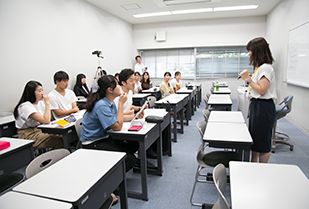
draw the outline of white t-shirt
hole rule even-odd
[[[17,129],[27,129],[25,128],[35,127],[41,124],[41,123],[31,118],[29,118],[30,115],[37,112],[43,115],[44,115],[45,111],[45,104],[43,100],[42,100],[37,103],[39,104],[32,104],[32,103],[28,101],[23,103],[19,105],[18,110],[18,116],[16,120],[15,125]]]
[[[268,64],[262,64],[257,70],[257,71],[252,80],[253,81],[256,83],[258,83],[260,79],[264,76],[265,77],[269,80],[270,83],[266,93],[262,96],[251,88],[250,96],[254,98],[267,99],[276,99],[277,97],[276,91],[275,74],[272,65]]]
[[[54,89],[48,94],[48,95],[50,99],[50,106],[51,110],[57,109],[62,110],[68,110],[72,109],[72,103],[77,101],[77,98],[75,94],[72,90],[66,89],[65,90],[65,95],[63,96],[58,92]],[[59,119],[62,117],[58,117],[53,111],[53,117],[54,115],[55,119]]]
[[[136,83],[134,83],[134,91],[137,93],[139,93],[139,91],[138,87],[142,88],[141,87],[141,82],[139,81]]]
[[[176,90],[178,90],[184,86],[182,86],[182,82],[180,79],[178,83],[177,81],[174,77],[174,80],[173,78],[171,82],[170,82],[173,88],[176,88],[176,84],[180,85],[178,86],[180,87]]]
[[[142,75],[145,70],[145,66],[141,63],[142,64],[136,63],[134,67],[134,71],[137,72],[138,72]]]
[[[127,100],[124,104],[123,106],[123,110],[124,112],[130,108],[132,106],[133,102],[133,91],[131,90],[130,89],[127,95]],[[114,100],[115,103],[118,110],[119,98],[121,97],[116,97]],[[121,87],[121,93],[125,93],[124,92]]]

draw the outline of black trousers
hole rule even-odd
[[[139,146],[138,142],[130,142],[126,143],[122,141],[115,141],[110,137],[105,139],[99,140],[88,145],[82,145],[83,148],[88,149],[104,150],[108,151],[112,151],[125,152],[127,155],[125,161],[126,168],[126,172],[127,172],[134,166],[136,162],[136,158],[134,154],[137,150],[138,150]]]

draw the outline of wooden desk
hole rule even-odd
[[[223,122],[240,123],[245,123],[245,121],[243,117],[242,112],[238,111],[211,111],[208,121],[209,122]]]
[[[28,209],[43,209],[41,208],[48,209],[73,209],[73,208],[72,204],[67,203],[39,197],[31,195],[16,192],[10,191],[1,196],[0,197],[0,208],[5,209],[15,209],[19,208]]]
[[[133,102],[133,105],[138,106],[142,106],[145,102],[147,99],[147,97],[151,95],[152,94],[133,94],[132,98]]]
[[[163,171],[162,170],[162,137],[161,137],[159,125],[154,123],[147,123],[143,125],[143,128],[138,131],[127,131],[130,126],[130,122],[124,122],[121,130],[119,131],[109,130],[108,133],[113,139],[121,140],[134,141],[138,141],[139,143],[140,159],[141,169],[141,186],[142,192],[138,192],[128,191],[128,196],[134,198],[140,199],[148,201],[147,177],[147,171],[161,176]],[[146,163],[147,161],[146,154],[146,150],[157,140],[157,165],[156,169],[147,169]]]
[[[161,98],[161,93],[159,87],[153,87],[147,90],[143,90],[141,93],[145,94],[146,92],[146,94],[150,93],[151,95],[156,97],[157,100],[160,100]]]
[[[273,164],[237,162],[229,162],[230,179],[231,201],[231,207],[234,209],[272,209],[276,208],[285,209],[298,208],[296,209],[304,208],[302,209],[308,208],[309,202],[308,193],[309,195],[309,182],[307,178],[297,165],[293,165],[277,164]]]
[[[78,138],[75,128],[75,122],[73,122],[63,128],[59,127],[59,125],[55,124],[56,119],[55,121],[53,121],[49,124],[44,124],[37,126],[37,128],[42,130],[42,132],[52,134],[58,134],[63,136],[63,140],[64,148],[65,148],[71,151],[70,147],[70,143],[79,139]],[[80,110],[79,112],[73,114],[77,120],[83,117],[83,114],[86,112],[85,108],[84,110]]]
[[[33,146],[33,140],[29,140],[13,138],[6,137],[2,137],[1,136],[0,141],[6,141],[10,142],[10,147],[6,149],[0,151],[0,177],[6,176],[7,175],[29,164],[34,157],[32,144]]]
[[[215,87],[213,93],[216,94],[230,94],[231,92],[231,90],[230,89],[226,87],[227,88],[218,88],[218,89],[217,91]]]
[[[9,115],[9,116],[0,117],[0,137],[12,137],[12,136],[17,134],[17,130],[15,126],[15,119],[13,115]]]
[[[12,189],[15,191],[37,196],[69,203],[73,204],[74,208],[99,208],[116,188],[119,186],[120,192],[121,208],[128,208],[127,203],[127,199],[125,175],[125,160],[126,154],[122,152],[116,152],[85,149],[78,149],[78,150],[20,184]]]
[[[229,148],[238,149],[242,155],[243,161],[249,161],[250,155],[250,147],[253,142],[251,136],[245,123],[236,123],[208,122],[203,138],[204,141],[209,143],[209,147],[222,148]]]
[[[172,94],[158,101],[156,101],[156,107],[162,108],[166,108],[166,104],[168,104],[168,101],[171,107],[171,112],[173,112],[173,141],[176,142],[177,142],[177,114],[180,113],[180,129],[180,133],[183,133],[184,128],[183,127],[183,118],[184,114],[183,111],[183,107],[187,105],[188,103],[189,96],[186,94]],[[187,115],[187,124],[189,124],[189,120]]]
[[[209,98],[208,103],[208,104],[212,106],[211,107],[215,109],[218,108],[223,108],[229,111],[231,111],[232,101],[233,100],[231,100],[229,95],[217,95],[217,96],[212,94]]]

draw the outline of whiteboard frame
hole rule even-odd
[[[309,88],[309,81],[308,79],[308,83],[307,85],[302,83],[292,82],[294,81],[288,81],[288,72],[290,64],[289,63],[290,60],[289,57],[290,35],[291,31],[295,30],[307,24],[309,25],[309,21],[306,22],[296,27],[289,30],[288,42],[287,57],[287,63],[286,74],[286,78],[285,83],[296,86],[301,87]]]

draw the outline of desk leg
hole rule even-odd
[[[194,97],[192,97],[191,102],[191,115],[194,115]]]
[[[124,160],[122,164],[123,170],[123,180],[120,184],[119,187],[119,191],[120,199],[121,209],[128,209],[127,191],[126,182],[126,175],[125,166],[125,162]]]
[[[196,95],[194,95],[194,111],[198,110],[197,109],[197,102]]]
[[[248,149],[244,149],[243,152],[243,161],[248,162],[250,161],[250,148],[246,148]]]
[[[156,124],[159,125],[159,131],[160,135],[158,140],[157,138],[157,174],[161,176],[162,176],[163,171],[162,164],[162,135],[161,124]]]
[[[188,105],[186,107],[186,117],[188,122],[188,119],[191,120],[192,118],[192,109],[193,111],[192,107],[192,103],[190,99],[188,102]],[[186,124],[189,125],[188,123]]]
[[[183,120],[184,114],[183,107],[180,111],[180,121],[181,129],[179,131],[182,135],[184,132],[184,124]],[[177,129],[176,133],[178,131],[176,126],[176,131]]]
[[[147,170],[146,155],[146,151],[145,144],[142,140],[139,144],[140,144],[140,154],[141,172],[141,177],[142,193],[141,195],[142,199],[148,201],[148,197],[147,182]]]
[[[74,127],[69,129],[61,136],[63,136],[63,140],[64,148],[68,149],[71,153],[72,152],[70,148],[70,142],[71,142],[75,139],[77,139],[73,137],[75,137],[75,134]]]
[[[173,142],[177,142],[177,114],[178,113],[174,112],[173,117],[173,130],[174,134],[173,138]]]

